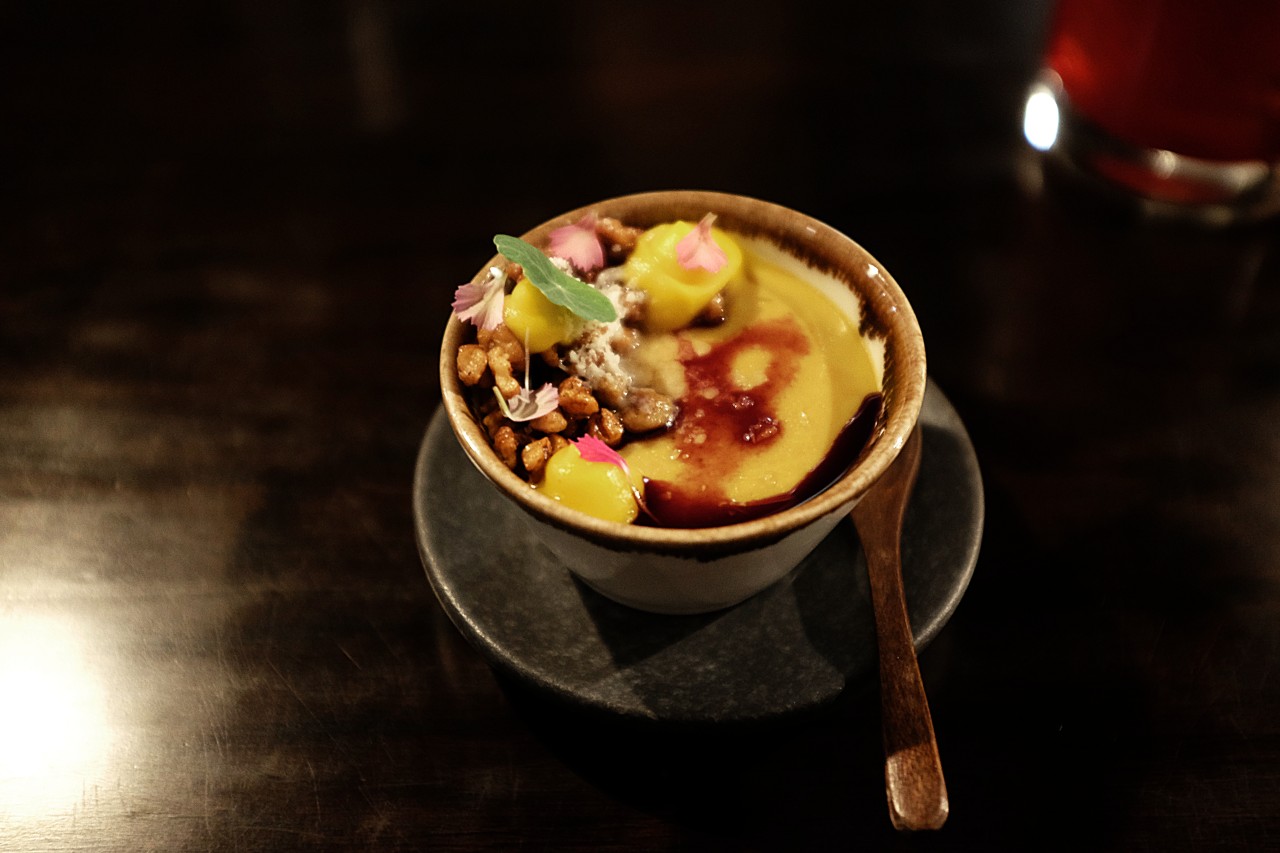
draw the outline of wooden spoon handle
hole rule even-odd
[[[941,828],[948,816],[949,804],[929,708],[914,649],[914,642],[906,607],[901,574],[901,534],[906,505],[918,471],[921,437],[917,428],[893,466],[876,485],[875,492],[856,506],[853,515],[866,557],[873,601],[880,666],[882,724],[886,758],[885,777],[890,816],[895,828],[910,830]]]

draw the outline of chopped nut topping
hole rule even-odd
[[[459,379],[466,385],[473,386],[479,383],[483,377],[488,367],[488,357],[484,347],[474,344],[464,344],[459,349],[456,362]]]
[[[521,460],[527,472],[532,475],[540,472],[544,467],[551,454],[551,441],[547,436],[534,441],[530,442],[521,449]]]
[[[596,414],[592,415],[588,422],[587,433],[599,439],[611,447],[618,446],[625,434],[624,426],[617,413],[610,409],[600,409]]]
[[[557,409],[528,422],[530,427],[536,431],[551,434],[563,432],[568,426],[568,421],[562,412]]]
[[[488,350],[487,358],[495,383],[505,398],[510,399],[516,396],[521,390],[521,383],[513,376],[513,365],[506,351],[500,346],[493,346]]]
[[[632,390],[625,400],[625,404],[621,411],[621,420],[626,429],[633,432],[645,432],[670,427],[674,422],[679,409],[671,397],[648,388],[638,388]]]
[[[499,429],[504,425],[508,425],[502,412],[496,408],[484,416],[481,423],[491,440],[495,437]]]
[[[592,393],[589,385],[581,378],[577,376],[570,376],[559,384],[559,400],[560,408],[569,416],[575,418],[585,417],[596,413],[599,409],[599,405]]]
[[[493,348],[501,349],[514,369],[525,369],[525,350],[522,342],[504,323],[493,330],[489,347],[491,352]]]
[[[517,450],[519,446],[519,441],[512,427],[507,424],[498,429],[493,439],[494,449],[507,467],[514,470],[517,463]]]
[[[596,232],[603,239],[609,259],[614,262],[624,259],[632,252],[643,229],[625,225],[615,218],[603,217],[597,221]]]
[[[711,299],[695,319],[696,324],[709,326],[718,325],[724,322],[727,317],[727,305],[725,295],[723,291],[710,298]]]
[[[533,483],[540,479],[550,457],[583,436],[593,436],[612,448],[624,445],[629,436],[671,427],[677,415],[676,401],[650,388],[636,387],[623,359],[638,347],[641,337],[636,325],[643,320],[646,294],[628,286],[622,263],[630,255],[644,229],[628,226],[613,218],[600,218],[596,227],[610,264],[593,277],[594,286],[614,304],[620,318],[612,323],[588,324],[583,335],[570,345],[557,345],[536,353],[526,352],[524,342],[503,323],[491,329],[476,327],[474,343],[461,344],[455,360],[460,383],[470,388],[473,410],[503,463]],[[504,415],[491,389],[495,386],[504,399],[512,400],[525,388],[548,382],[557,385],[558,408],[526,422],[514,423]],[[699,317],[699,322],[714,323],[724,316],[723,300],[717,300]],[[502,270],[511,284],[524,276],[520,264],[508,263]]]

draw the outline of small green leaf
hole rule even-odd
[[[496,235],[493,242],[500,253],[510,261],[520,264],[532,284],[539,289],[548,300],[567,309],[585,320],[610,323],[618,318],[612,302],[598,290],[560,270],[541,250],[518,238],[505,235]]]

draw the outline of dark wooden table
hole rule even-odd
[[[786,2],[498,4],[203,2],[142,8],[76,2],[7,4],[0,14],[0,684],[0,850],[949,850],[1280,851],[1280,239],[1276,225],[1214,233],[1145,220],[1044,170],[1020,137],[1021,104],[1044,36],[1044,3],[795,4]],[[689,186],[758,195],[814,214],[853,235],[896,274],[922,318],[933,375],[968,424],[985,476],[988,524],[969,593],[921,660],[951,794],[952,818],[938,834],[897,836],[886,818],[875,690],[854,683],[837,702],[783,725],[688,732],[574,713],[495,674],[450,624],[426,581],[415,544],[410,489],[416,450],[438,401],[434,361],[452,290],[488,258],[490,234],[521,231],[562,210],[622,192]]]

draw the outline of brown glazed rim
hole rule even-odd
[[[456,369],[456,350],[468,339],[472,326],[451,316],[442,341],[440,371],[443,403],[452,428],[470,459],[497,488],[527,512],[546,523],[613,550],[681,555],[705,559],[750,550],[775,542],[861,496],[890,465],[915,426],[925,391],[926,369],[924,345],[918,322],[904,294],[885,268],[851,238],[814,219],[779,205],[747,197],[708,191],[683,190],[640,193],[600,201],[557,216],[522,235],[531,244],[543,247],[551,230],[577,220],[590,211],[634,225],[649,226],[678,219],[696,221],[708,212],[716,212],[718,228],[769,241],[812,267],[852,286],[863,307],[863,333],[885,339],[884,409],[876,435],[858,463],[823,492],[794,507],[757,520],[713,528],[677,529],[630,525],[602,520],[566,507],[535,490],[501,462],[469,408]],[[477,282],[501,259],[496,254],[475,275]],[[878,270],[878,275],[868,275],[870,266]]]

